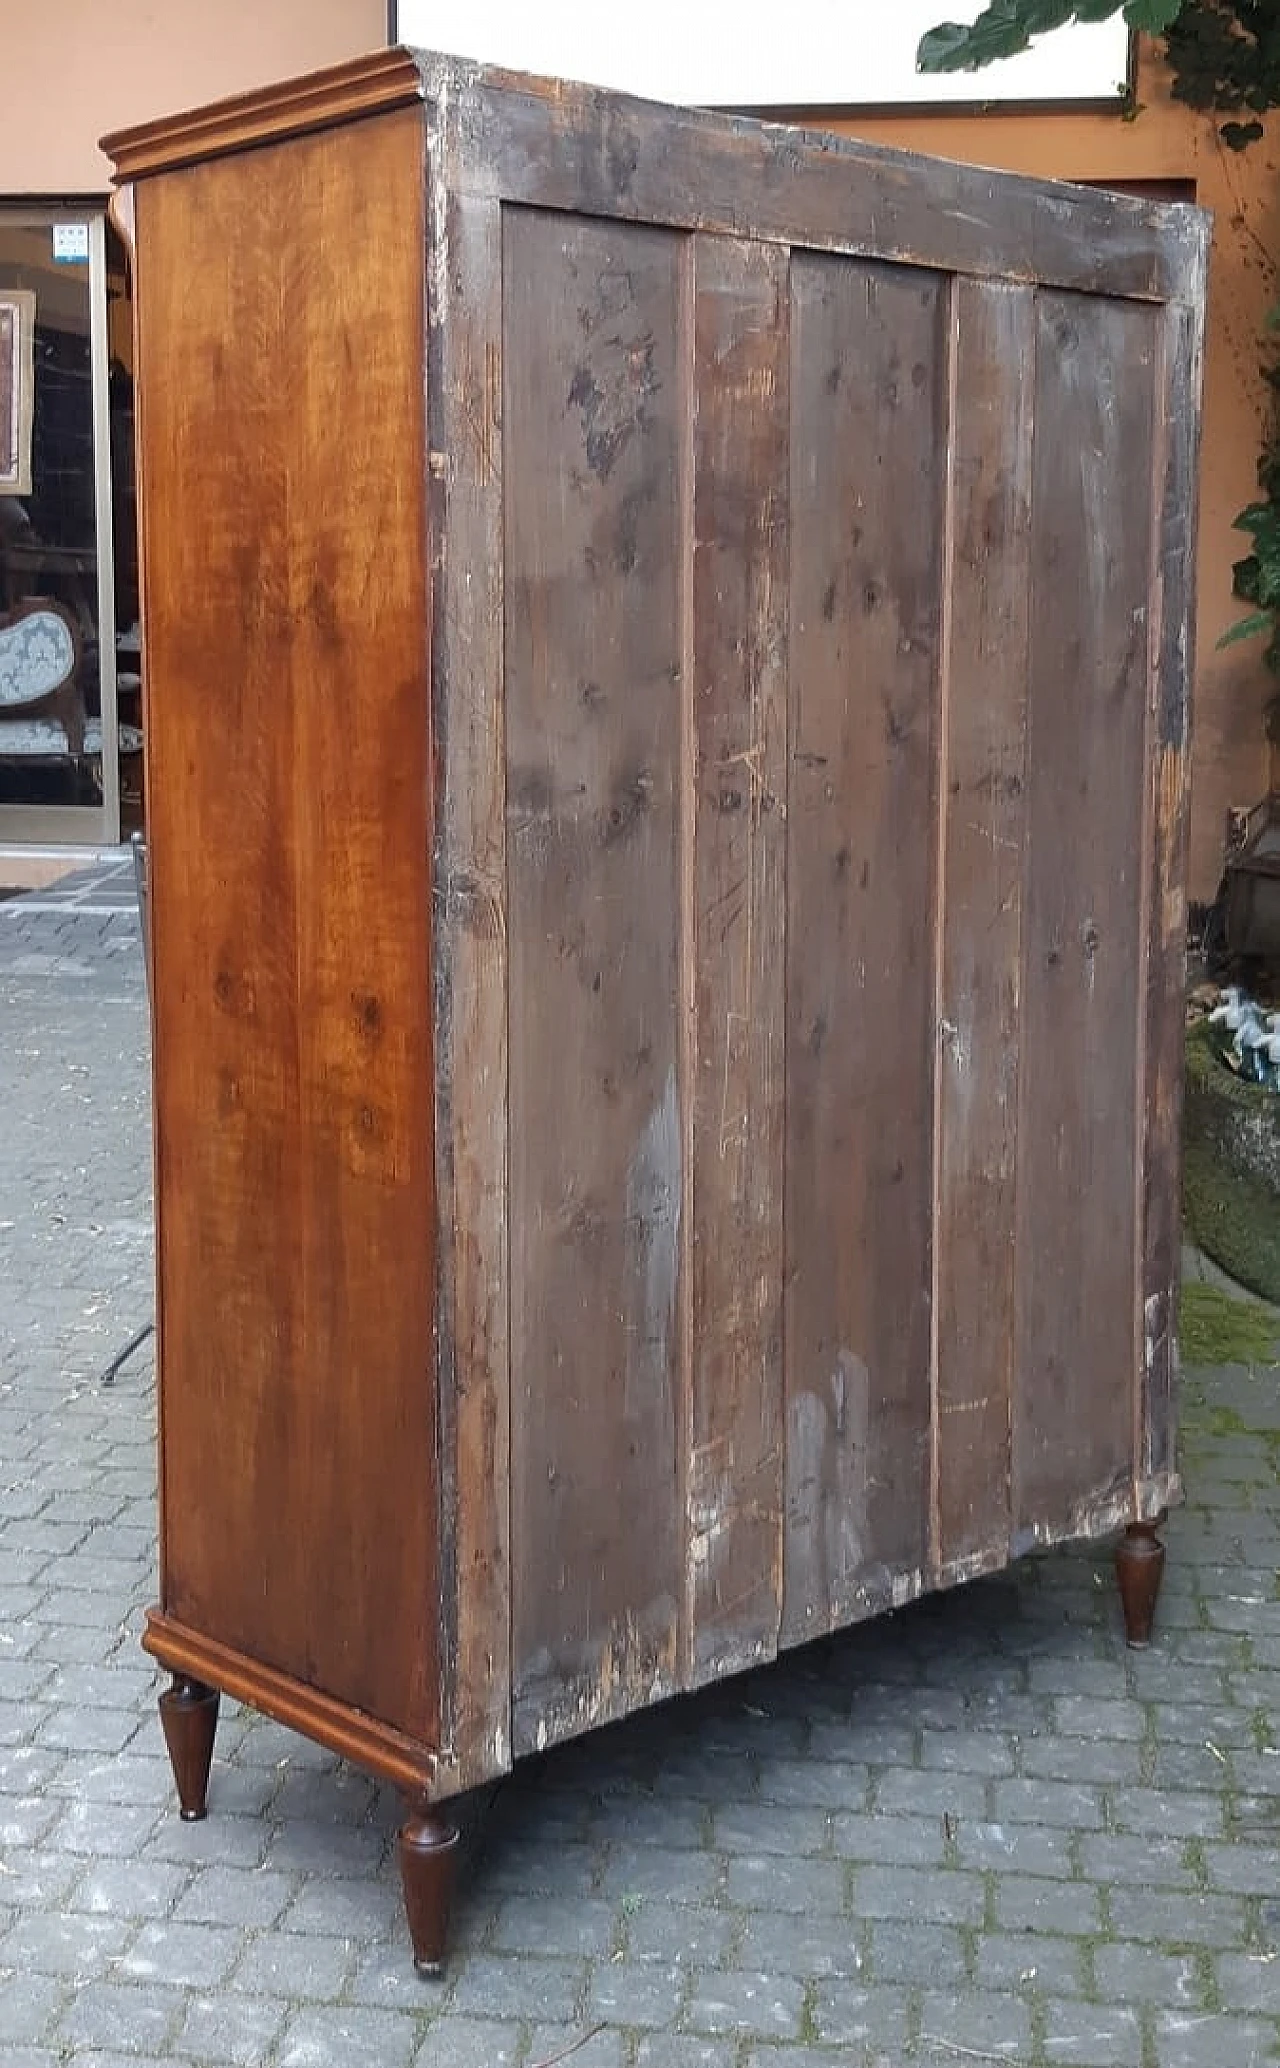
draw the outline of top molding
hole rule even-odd
[[[201,108],[112,132],[101,140],[101,147],[113,161],[117,181],[133,180],[166,169],[246,149],[268,141],[333,125],[423,100],[424,86],[420,68],[408,51],[398,48],[377,52],[299,78],[248,92]]]

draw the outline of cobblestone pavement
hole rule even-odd
[[[1195,1372],[1184,1384],[1186,1508],[1173,1518],[1157,1645],[1125,1653],[1106,1553],[1047,1556],[527,1765],[471,1818],[454,1953],[444,1984],[418,1981],[408,1960],[392,1849],[397,1803],[362,1776],[267,1722],[225,1704],[206,1824],[177,1820],[138,1629],[153,1583],[153,1374],[148,1343],[105,1388],[97,1375],[147,1317],[151,1297],[145,998],[128,872],[0,906],[0,1284],[0,2061],[4,2068],[116,2068],[154,2061],[334,2068],[518,2068],[563,2058],[582,2068],[860,2068],[865,2062],[1063,2064],[1063,2068],[1252,2068],[1280,2054],[1280,1387],[1270,1371]]]

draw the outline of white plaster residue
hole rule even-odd
[[[678,1273],[682,1170],[679,1112],[675,1069],[670,1067],[662,1100],[652,1113],[641,1134],[628,1173],[626,1209],[629,1253],[642,1294],[642,1312],[637,1318],[645,1353],[637,1359],[628,1358],[627,1391],[630,1396],[633,1372],[667,1372],[669,1339],[674,1322]],[[627,1413],[643,1404],[628,1397],[623,1404]],[[651,1396],[651,1386],[645,1385],[646,1404]]]
[[[832,1599],[865,1563],[867,1522],[867,1447],[870,1407],[870,1374],[864,1361],[842,1346],[823,1392],[801,1391],[792,1397],[788,1421],[788,1454],[791,1485],[788,1514],[788,1559],[795,1562],[802,1597]]]

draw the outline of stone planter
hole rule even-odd
[[[1280,1304],[1280,1095],[1237,1079],[1216,1059],[1203,1027],[1196,1027],[1187,1037],[1184,1136],[1184,1211],[1189,1234],[1202,1250],[1241,1284],[1271,1302]]]

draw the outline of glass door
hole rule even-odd
[[[105,220],[101,214],[0,210],[0,841],[110,844],[120,839],[121,745],[117,716],[116,627],[111,511],[110,407]]]

